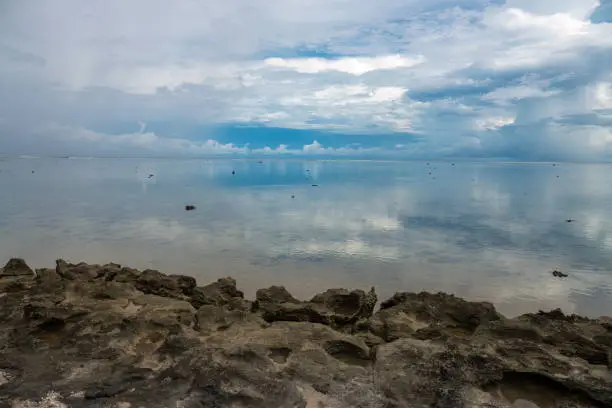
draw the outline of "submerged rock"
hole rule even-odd
[[[79,407],[302,407],[309,407],[319,401],[326,407],[398,408],[409,407],[512,407],[507,389],[515,397],[541,406],[572,407],[612,407],[612,325],[609,321],[565,314],[560,310],[528,314],[511,319],[501,316],[489,302],[471,302],[443,293],[398,293],[381,303],[380,310],[373,313],[377,298],[374,291],[330,289],[305,302],[295,298],[281,285],[258,290],[254,302],[245,299],[233,278],[226,277],[201,287],[189,276],[168,275],[152,270],[140,271],[111,263],[106,265],[72,264],[58,259],[55,269],[38,269],[35,277],[23,260],[10,261],[0,280],[0,406],[37,406],[43,403]]]

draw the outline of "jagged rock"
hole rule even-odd
[[[33,406],[40,401],[82,408],[106,406],[159,407],[305,407],[317,398],[327,407],[386,408],[420,407],[455,408],[511,408],[511,402],[502,400],[504,386],[516,393],[538,386],[543,395],[554,395],[556,407],[593,408],[612,406],[612,324],[606,320],[564,314],[559,310],[529,314],[510,319],[500,316],[489,303],[469,302],[447,294],[401,293],[382,303],[381,309],[371,317],[372,293],[332,288],[302,303],[281,286],[258,290],[254,303],[249,302],[230,277],[199,288],[193,278],[149,270],[142,272],[115,264],[100,265],[70,264],[60,260],[54,269],[37,269],[36,279],[21,275],[0,279],[0,406]]]
[[[284,286],[273,286],[263,289],[258,289],[256,292],[256,302],[263,303],[293,303],[297,304],[301,302],[293,297],[287,290]]]
[[[140,276],[141,272],[135,269],[127,267],[124,267],[116,269],[110,270],[104,277],[105,280],[126,283],[131,283],[135,282],[138,278]]]
[[[36,269],[36,281],[37,285],[45,287],[50,286],[59,285],[63,278],[57,273],[55,269],[46,268]]]
[[[166,297],[171,297],[181,299],[185,299],[188,295],[192,294],[196,286],[196,282],[194,278],[185,276],[175,275],[165,275],[158,271],[146,269],[136,278],[135,285],[136,288],[146,294],[151,294]]]
[[[344,321],[349,322],[357,321],[359,319],[368,319],[372,316],[377,300],[377,296],[373,287],[367,295],[363,290],[355,290],[349,291],[345,289],[330,289],[320,294],[315,295],[310,302],[323,305],[335,315],[334,319],[338,322]]]
[[[11,258],[0,272],[0,276],[29,276],[34,277],[34,272],[27,264],[23,259],[19,258]]]
[[[446,407],[451,408],[464,406],[462,395],[471,385],[468,380],[470,373],[463,371],[466,367],[465,361],[459,361],[455,351],[450,351],[444,345],[422,340],[410,338],[403,338],[378,347],[376,355],[375,371],[383,388],[383,392],[390,397],[393,402],[392,406],[397,407],[419,406],[426,407]],[[499,380],[499,378],[490,378],[490,380]]]
[[[257,315],[252,313],[248,310],[231,309],[226,305],[222,306],[208,305],[202,305],[198,310],[196,314],[196,329],[202,333],[210,334],[216,331],[223,331],[227,330],[233,326],[241,329],[248,328],[260,328],[269,326],[262,318]]]
[[[98,277],[101,271],[101,267],[98,265],[90,265],[83,262],[76,264],[72,264],[65,261],[59,258],[56,262],[56,271],[58,275],[65,279],[70,280],[92,280]]]
[[[416,293],[405,292],[397,293],[391,298],[381,303],[381,307],[372,320],[372,331],[377,335],[389,341],[399,338],[415,335],[420,338],[430,338],[445,337],[449,335],[457,335],[462,336],[471,335],[480,324],[490,321],[500,320],[501,316],[496,311],[492,304],[485,302],[469,302],[449,294],[441,293],[432,294],[426,292]]]
[[[199,307],[203,305],[228,305],[233,308],[238,308],[249,307],[243,303],[244,297],[243,292],[237,289],[235,279],[228,277],[219,279],[215,282],[203,287],[195,287],[191,296],[191,301],[195,307]]]
[[[269,288],[257,290],[256,301],[253,305],[253,311],[260,313],[267,322],[282,321],[307,322],[324,324],[339,328],[355,323],[360,319],[366,319],[371,316],[376,300],[376,296],[373,290],[368,294],[361,290],[331,289],[316,295],[309,302],[301,302],[296,299],[283,287],[273,286]]]
[[[314,385],[317,390],[325,390],[336,380],[349,380],[357,375],[365,375],[367,371],[366,367],[371,363],[369,348],[361,341],[351,336],[340,333],[324,325],[306,322],[274,322],[269,327],[250,330],[247,335],[238,327],[231,328],[226,331],[218,333],[207,339],[208,344],[223,348],[226,354],[233,355],[237,352],[255,356],[260,360],[274,363],[274,371],[280,370],[295,381],[303,381]]]
[[[253,311],[261,314],[264,320],[268,322],[284,321],[295,322],[307,322],[318,323],[328,325],[332,324],[332,320],[323,306],[306,302],[294,303],[290,302],[284,303],[259,302],[254,305]]]

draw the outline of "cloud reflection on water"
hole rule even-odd
[[[0,202],[0,257],[23,256],[38,267],[51,264],[56,257],[95,262],[116,261],[140,267],[155,267],[164,271],[190,273],[206,282],[224,274],[234,275],[249,294],[257,287],[281,283],[302,297],[331,286],[366,287],[374,283],[384,297],[397,290],[445,290],[475,299],[493,300],[506,313],[513,314],[560,306],[567,312],[612,315],[612,227],[612,187],[606,180],[608,166],[588,165],[479,164],[360,162],[189,160],[124,160],[96,159],[81,161],[40,159],[1,162],[0,189],[13,192]],[[568,279],[558,281],[549,274],[555,267],[571,273]],[[197,211],[184,212],[184,204],[195,203]],[[564,221],[569,217],[577,219],[572,224]]]

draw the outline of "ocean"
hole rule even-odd
[[[306,299],[325,289],[339,287],[367,289],[374,285],[381,299],[399,291],[446,291],[471,300],[490,300],[506,316],[560,307],[564,312],[596,316],[612,314],[612,166],[602,164],[354,161],[347,160],[223,159],[0,158],[0,264],[12,257],[23,257],[33,267],[52,267],[57,257],[73,262],[105,263],[114,262],[133,267],[195,276],[201,286],[223,276],[233,276],[249,298],[261,287],[283,285],[297,297]],[[552,276],[553,269],[569,274],[565,279]],[[186,212],[185,205],[197,207]]]

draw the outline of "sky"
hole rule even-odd
[[[399,159],[432,159],[441,158],[592,161],[612,161],[612,0],[375,0],[173,0],[0,0],[0,155],[235,156],[388,158]]]

